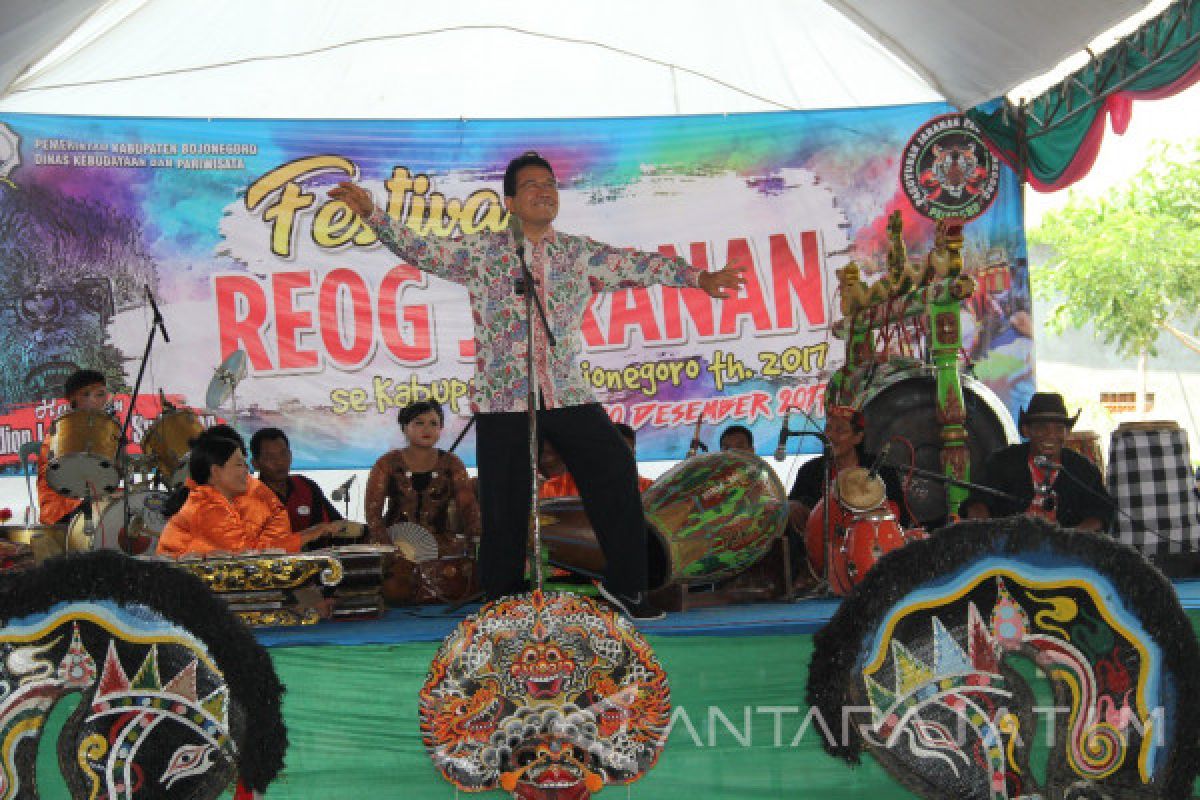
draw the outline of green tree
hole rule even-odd
[[[1146,355],[1155,355],[1158,338],[1165,329],[1196,350],[1196,342],[1179,327],[1195,322],[1200,304],[1200,139],[1183,145],[1158,144],[1144,167],[1133,178],[1098,198],[1072,198],[1063,209],[1047,215],[1029,237],[1032,244],[1046,246],[1052,253],[1047,265],[1030,271],[1035,294],[1055,305],[1045,326],[1054,332],[1091,325],[1123,357],[1138,357],[1144,372]]]

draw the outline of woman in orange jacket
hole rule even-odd
[[[314,536],[292,533],[286,514],[248,513],[254,505],[245,502],[250,479],[244,452],[237,442],[225,436],[205,433],[193,441],[190,458],[191,476],[196,485],[190,491],[182,508],[170,518],[159,540],[158,553],[174,557],[222,551],[234,553],[252,550],[279,549],[295,553]],[[272,496],[271,500],[282,509],[282,504]]]

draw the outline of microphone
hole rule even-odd
[[[515,213],[509,212],[508,229],[513,238],[514,248],[518,256],[520,269],[514,279],[514,291],[517,296],[524,296],[526,289],[524,235],[521,220]]]
[[[884,466],[892,444],[890,440],[885,442],[876,458],[870,468],[868,474],[871,479],[878,477],[879,471]]]
[[[345,502],[348,497],[348,492],[350,487],[357,477],[356,475],[351,475],[351,477],[332,491],[331,496],[332,501],[337,502]]]
[[[790,411],[784,417],[778,439],[776,448],[774,452],[774,460],[781,462],[785,459],[787,442],[790,437],[795,434],[789,429],[788,424],[790,420]]]
[[[1033,464],[1040,469],[1049,470],[1056,470],[1061,468],[1061,464],[1056,463],[1046,456],[1039,456],[1041,455],[1033,457]]]

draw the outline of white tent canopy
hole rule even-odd
[[[972,107],[1055,67],[1103,32],[1151,4],[1144,0],[763,0],[736,5],[712,0],[615,0],[590,4],[545,0],[459,0],[454,3],[398,3],[393,0],[257,0],[249,3],[230,0],[1,0],[0,43],[20,43],[0,51],[0,111],[149,116],[338,118],[402,118],[624,116],[875,106],[946,99],[962,108]],[[95,11],[47,57],[35,63],[88,10]]]

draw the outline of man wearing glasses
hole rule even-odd
[[[699,288],[718,299],[742,287],[744,266],[727,267],[719,272],[704,272],[681,259],[607,245],[582,236],[562,233],[551,227],[559,209],[558,187],[551,165],[537,153],[528,152],[510,161],[504,176],[504,207],[522,223],[526,258],[556,344],[549,346],[538,322],[534,326],[539,435],[553,445],[574,477],[608,565],[599,590],[616,608],[634,619],[657,619],[664,615],[647,600],[647,543],[634,458],[578,371],[582,317],[594,292],[655,285]],[[383,212],[363,188],[346,181],[330,192],[370,225],[384,245],[415,267],[468,288],[477,343],[474,403],[478,410],[477,446],[483,525],[479,562],[482,584],[490,600],[525,590],[526,534],[531,490],[528,451],[525,300],[513,291],[520,272],[516,238],[510,231],[489,231],[448,239],[418,235]]]
[[[1017,502],[981,492],[973,492],[961,506],[968,518],[1002,517],[1023,513],[1045,518],[1063,527],[1086,531],[1107,531],[1115,506],[1105,490],[1099,470],[1091,461],[1064,446],[1068,433],[1079,416],[1068,417],[1062,396],[1056,393],[1035,393],[1019,417],[1019,431],[1028,439],[1026,443],[1008,446],[990,455],[975,482],[1011,495]]]

